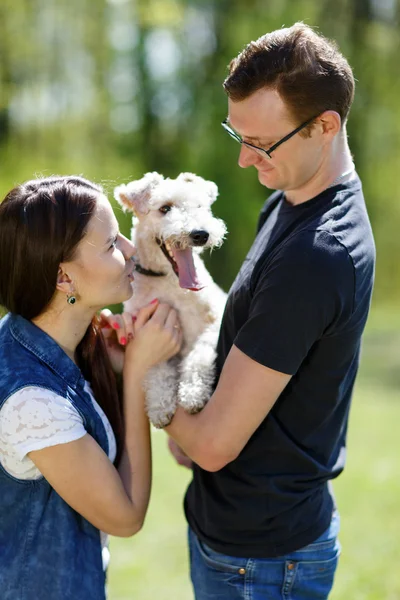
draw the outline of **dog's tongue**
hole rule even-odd
[[[193,259],[191,247],[189,247],[183,250],[177,250],[176,248],[172,248],[172,252],[178,267],[179,273],[179,284],[181,288],[197,291],[201,290],[204,286],[199,282]]]

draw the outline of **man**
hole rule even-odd
[[[177,457],[181,450],[193,460],[193,478],[184,501],[189,530],[191,573],[197,599],[326,599],[331,589],[339,553],[337,537],[339,521],[330,483],[344,468],[346,432],[350,401],[359,361],[360,340],[368,314],[373,282],[375,249],[361,188],[347,143],[346,122],[354,94],[354,81],[351,68],[336,46],[302,23],[270,33],[249,44],[232,62],[224,87],[228,97],[228,117],[222,126],[241,144],[239,166],[255,166],[260,183],[275,191],[261,211],[257,237],[229,293],[218,346],[218,383],[208,405],[198,415],[188,415],[179,407],[167,431],[173,440],[170,445]]]

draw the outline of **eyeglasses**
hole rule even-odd
[[[303,123],[294,130],[285,136],[277,142],[267,149],[261,148],[243,140],[243,138],[228,125],[228,117],[221,123],[222,127],[226,130],[231,137],[241,144],[255,151],[263,156],[267,155],[266,156],[271,159],[271,154],[283,143],[287,141],[296,134],[303,129],[319,116],[319,114],[309,119]]]

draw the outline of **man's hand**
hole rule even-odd
[[[168,447],[171,453],[179,465],[184,466],[188,468],[192,468],[193,464],[192,460],[188,457],[178,445],[172,438],[168,436]]]

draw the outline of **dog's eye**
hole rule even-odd
[[[171,205],[165,205],[160,208],[159,209],[159,213],[160,211],[163,215],[164,214],[168,213],[171,209],[172,208]]]

